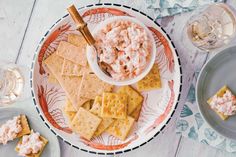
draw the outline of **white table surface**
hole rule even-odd
[[[4,60],[14,62],[20,65],[30,67],[34,52],[39,41],[49,27],[58,19],[67,13],[66,9],[70,4],[74,4],[78,7],[94,3],[105,3],[103,2],[118,3],[128,5],[141,10],[152,16],[152,11],[145,10],[142,6],[142,0],[64,0],[0,0],[0,60]],[[185,44],[184,46],[180,39],[181,31],[183,25],[189,16],[189,12],[184,14],[171,17],[164,18],[158,21],[170,35],[176,46],[180,55],[182,66],[183,64],[183,91],[180,103],[174,116],[166,128],[153,141],[138,149],[133,151],[119,156],[129,157],[127,156],[141,157],[145,156],[152,157],[172,157],[176,156],[181,157],[230,157],[236,156],[235,154],[231,154],[224,151],[213,148],[181,136],[175,134],[175,123],[179,115],[179,111],[181,110],[189,88],[194,69],[200,69],[205,62],[213,56],[215,55],[215,52],[207,54],[205,53],[200,53],[196,50],[189,50]],[[83,152],[71,147],[62,141],[60,141],[61,153],[61,157],[85,157],[94,156],[94,155]],[[27,108],[36,113],[32,100],[28,99],[23,103]],[[227,3],[236,8],[236,0],[228,0]],[[235,41],[230,44],[232,45],[236,45]],[[6,156],[1,154],[0,154],[0,156]]]

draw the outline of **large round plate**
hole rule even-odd
[[[58,140],[56,136],[49,130],[45,126],[39,118],[24,110],[19,108],[13,108],[9,107],[11,108],[1,108],[0,111],[0,125],[4,123],[8,120],[13,118],[15,116],[22,114],[26,115],[28,119],[30,127],[35,131],[39,132],[41,135],[48,139],[48,141],[49,141],[42,154],[41,153],[41,157],[60,157],[60,148]],[[16,145],[18,141],[19,140],[14,140],[5,145],[1,145],[0,153],[2,155],[0,156],[15,157],[17,156],[17,152],[15,150]]]
[[[212,128],[224,136],[236,140],[236,126],[235,124],[236,120],[236,116],[233,116],[229,118],[229,119],[225,121],[221,120],[219,116],[213,111],[207,103],[207,100],[215,94],[222,86],[227,85],[232,91],[232,92],[236,94],[236,75],[235,71],[236,65],[236,47],[232,47],[227,49],[226,49],[212,58],[203,68],[199,76],[196,90],[196,96],[200,112],[204,118]]]
[[[63,116],[62,107],[64,106],[66,97],[64,91],[59,86],[48,83],[47,76],[48,76],[42,63],[42,61],[55,51],[60,41],[66,40],[68,33],[79,33],[75,29],[75,25],[69,16],[66,15],[60,19],[49,29],[41,40],[35,54],[32,65],[31,78],[32,91],[35,104],[39,113],[50,129],[67,143],[72,146],[86,152],[98,154],[117,154],[130,151],[136,149],[150,141],[161,132],[164,128],[171,118],[177,106],[180,95],[182,78],[179,58],[175,48],[170,38],[160,26],[155,21],[145,14],[135,9],[129,7],[116,4],[110,4],[104,4],[90,5],[79,9],[80,13],[88,24],[89,29],[91,30],[100,22],[112,16],[131,16],[136,18],[141,21],[151,30],[156,42],[157,48],[157,53],[156,62],[158,63],[160,70],[162,82],[162,88],[158,90],[154,90],[149,92],[143,92],[144,100],[142,109],[139,120],[135,125],[133,130],[125,141],[121,141],[107,134],[92,139],[92,141],[88,141],[84,140],[72,132],[68,125],[67,119]]]

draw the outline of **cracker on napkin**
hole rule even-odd
[[[124,119],[126,118],[127,114],[127,96],[126,94],[112,93],[103,93],[102,104],[101,113],[101,117],[111,118]]]
[[[94,136],[98,136],[104,132],[114,121],[112,118],[102,118],[102,121],[98,127],[94,135]],[[95,96],[97,97],[95,98],[94,103],[91,109],[90,108],[90,112],[100,117],[101,113],[102,99],[103,98],[99,96]]]
[[[110,125],[106,131],[108,133],[111,135],[112,135],[122,140],[125,140],[129,133],[135,121],[134,118],[133,118],[129,116],[128,115],[126,119],[119,119],[115,120],[115,122],[111,125]]]
[[[84,74],[82,80],[79,91],[79,96],[82,97],[90,99],[94,99],[96,96],[101,95],[102,95],[103,92],[108,92],[112,91],[113,87],[112,85],[106,83],[101,80],[94,74]]]
[[[143,100],[143,96],[138,92],[130,86],[123,86],[119,88],[117,92],[120,93],[126,94],[128,97],[128,111],[127,109],[128,114],[131,114],[137,107],[138,106],[141,104],[142,104]]]
[[[82,77],[75,76],[75,77],[66,76],[62,76],[61,74],[61,70],[63,62],[63,58],[59,56],[55,53],[54,53],[45,60],[43,62],[48,68],[54,76],[57,79],[61,86],[64,90],[67,96],[71,102],[73,104],[74,108],[78,110],[79,107],[83,105],[82,104],[89,100],[90,99],[84,98],[80,98],[78,95],[79,88],[82,80]]]
[[[154,64],[151,70],[142,80],[138,81],[137,85],[137,89],[140,91],[145,91],[154,89],[158,89],[161,88],[161,80],[159,71],[158,64]]]
[[[59,45],[56,52],[57,54],[58,55],[64,58],[73,62],[82,66],[86,66],[87,65],[87,61],[86,54],[82,49],[81,51],[81,48],[69,43],[70,42],[61,41],[59,44]]]
[[[91,113],[85,109],[81,107],[80,107],[77,113],[72,121],[72,127],[73,131],[77,133],[81,136],[87,139],[88,140],[90,140],[93,136],[98,127],[102,120],[97,116]]]

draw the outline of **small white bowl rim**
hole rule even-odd
[[[97,63],[97,60],[96,53],[94,50],[93,46],[91,46],[87,45],[86,53],[88,62],[93,72],[103,81],[113,85],[119,86],[130,85],[136,83],[142,79],[149,73],[155,62],[156,54],[156,46],[154,38],[150,30],[140,21],[132,17],[124,16],[117,16],[115,17],[111,17],[105,20],[96,26],[91,32],[93,36],[106,25],[114,21],[119,20],[125,20],[130,21],[139,25],[146,31],[152,44],[151,59],[150,57],[149,63],[143,71],[139,75],[135,77],[130,79],[120,80],[116,80],[111,77],[110,77],[107,75],[102,71]]]

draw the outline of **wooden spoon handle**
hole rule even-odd
[[[74,5],[73,5],[68,8],[67,9],[69,13],[76,25],[76,29],[79,30],[84,37],[87,42],[89,45],[93,45],[95,44],[95,40],[89,30],[87,26],[87,23],[84,22],[83,18],[82,18]]]

